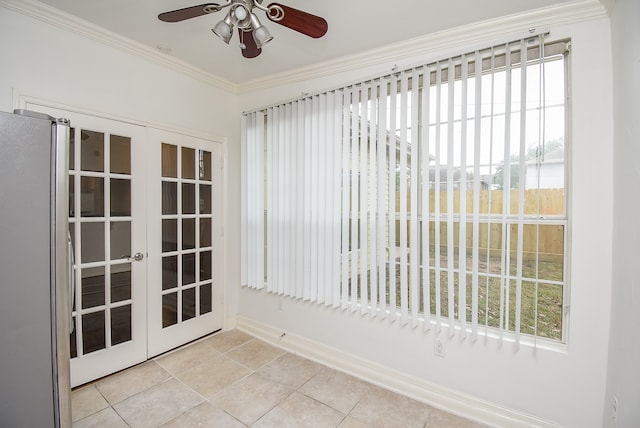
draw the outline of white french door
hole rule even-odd
[[[221,328],[223,318],[222,263],[221,155],[221,144],[104,118],[57,109],[27,102],[24,108],[70,119],[71,125],[69,164],[69,232],[73,250],[75,288],[72,315],[73,331],[70,337],[71,357],[71,386],[77,386],[131,366]]]
[[[146,263],[147,245],[147,225],[145,143],[146,131],[144,127],[77,113],[33,106],[28,108],[71,120],[69,160],[69,231],[73,252],[75,289],[72,314],[73,330],[70,338],[71,358],[71,385],[76,386],[144,361],[147,357],[147,267]]]
[[[149,306],[148,327],[149,339],[148,348],[149,356],[154,356],[221,328],[223,319],[222,262],[222,186],[221,144],[183,135],[149,129],[150,139],[153,145],[149,158],[148,198],[149,224]]]

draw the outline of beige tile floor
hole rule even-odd
[[[354,428],[365,427],[481,427],[474,423],[370,384],[345,374],[284,351],[237,330],[216,334],[129,369],[76,389],[72,393],[73,428],[166,427],[293,427],[297,428],[310,427]]]

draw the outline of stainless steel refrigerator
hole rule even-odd
[[[24,111],[10,113],[0,112],[0,290],[0,427],[71,427],[71,415],[69,364],[69,337],[70,311],[68,235],[68,167],[69,123],[64,119],[56,119],[42,114]]]

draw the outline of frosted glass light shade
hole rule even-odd
[[[273,37],[268,30],[263,26],[261,26],[254,29],[253,34],[254,39],[256,42],[257,47],[261,48],[263,45],[267,43],[273,39]]]
[[[259,48],[273,39],[273,37],[270,33],[267,28],[263,26],[255,14],[251,13],[250,17],[252,26],[254,30],[253,31],[253,36],[257,46]]]
[[[220,21],[216,24],[212,30],[212,32],[222,39],[228,45],[233,33],[233,28],[231,24],[227,23],[227,19]]]
[[[244,20],[247,16],[247,11],[243,6],[239,5],[234,10],[235,17],[236,17],[238,21],[240,21]]]

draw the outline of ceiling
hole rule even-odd
[[[262,55],[249,60],[242,56],[238,44],[237,32],[227,46],[209,30],[227,13],[220,12],[175,23],[166,23],[156,19],[159,13],[204,3],[200,0],[40,0],[41,2],[103,28],[153,48],[161,50],[206,72],[235,84],[239,84],[300,68],[377,49],[383,46],[469,24],[572,1],[565,0],[396,0],[392,2],[369,0],[282,0],[283,4],[323,17],[328,21],[329,31],[322,39],[313,39],[269,21],[258,10],[258,16],[275,38],[263,47]]]

